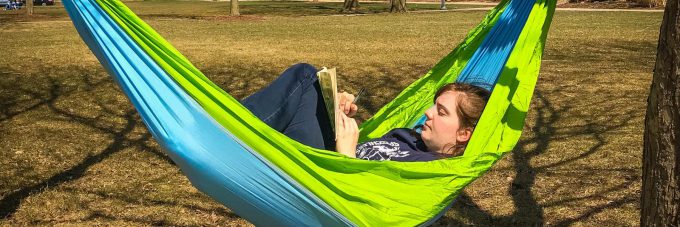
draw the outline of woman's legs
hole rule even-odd
[[[253,114],[273,128],[293,139],[297,141],[312,147],[324,149],[334,149],[335,140],[323,99],[321,95],[318,80],[316,74],[318,70],[309,64],[301,63],[290,67],[268,86],[241,101]]]

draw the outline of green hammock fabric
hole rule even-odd
[[[418,225],[436,215],[449,205],[465,186],[485,172],[505,153],[511,151],[519,139],[537,78],[544,45],[555,5],[555,1],[537,0],[502,71],[486,109],[463,156],[429,162],[408,163],[388,161],[383,162],[369,161],[348,158],[335,152],[315,149],[296,142],[269,127],[254,116],[235,99],[213,83],[149,26],[142,21],[119,1],[98,0],[98,2],[135,41],[189,94],[222,126],[263,157],[355,224],[372,226]],[[361,126],[361,141],[381,136],[393,128],[411,126],[431,106],[434,92],[444,84],[454,81],[492,28],[510,1],[505,0],[489,13],[477,27],[470,32],[465,40],[423,77],[409,86],[394,99]]]

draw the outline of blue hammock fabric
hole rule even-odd
[[[509,56],[513,49],[531,11],[533,5],[535,1],[530,0],[526,1],[511,1],[509,5],[501,15],[499,20],[489,33],[458,76],[456,83],[466,83],[481,87],[486,89],[492,91]],[[411,129],[424,124],[427,118],[423,115],[414,124],[410,124]]]
[[[233,207],[240,207],[239,215],[249,220],[277,220],[273,222],[253,222],[258,225],[273,226],[271,225],[292,226],[312,225],[335,226],[352,225],[349,221],[302,188],[274,169],[254,153],[246,152],[226,152],[232,150],[245,148],[229,132],[215,124],[213,119],[190,97],[142,50],[116,25],[94,1],[63,1],[71,18],[83,18],[83,20],[72,20],[82,37],[110,74],[116,75],[116,79],[139,113],[150,132],[164,148],[169,147],[173,150],[182,151],[192,151],[191,154],[168,152],[172,159],[192,181],[195,186],[216,200],[227,202]],[[210,160],[220,160],[216,163],[192,162],[197,159]],[[180,143],[171,140],[172,138],[186,138]],[[265,218],[272,215],[281,217],[276,219]],[[250,190],[257,191],[257,194],[249,193]],[[203,141],[192,141],[200,137]],[[209,144],[204,141],[214,141]],[[167,111],[153,111],[158,109]]]
[[[108,0],[64,0],[63,4],[81,36],[107,71],[111,74],[138,111],[149,131],[183,172],[197,188],[231,209],[240,216],[258,225],[295,226],[345,226],[385,224],[402,224],[407,222],[391,222],[387,220],[372,220],[369,214],[352,213],[351,209],[319,193],[281,166],[277,166],[256,145],[245,140],[238,130],[229,130],[229,125],[222,124],[207,110],[206,106],[175,77],[167,69],[169,64],[181,71],[193,71],[193,66],[161,61],[147,47],[140,45],[140,41],[149,37],[133,37],[129,30],[139,29],[143,32],[146,25],[132,24],[112,16],[111,9],[115,9],[122,3]],[[538,3],[534,1],[513,0],[502,2],[503,8],[497,8],[491,13],[495,23],[457,77],[456,81],[484,85],[490,90],[494,88],[508,61],[531,13]],[[439,205],[434,206],[432,215],[427,220],[417,220],[412,223],[428,225],[445,213],[459,189],[450,189],[455,193],[443,197]],[[259,124],[241,126],[260,135],[264,138],[279,138],[278,134],[266,130]],[[339,159],[331,154],[319,150],[310,155],[316,158]],[[447,70],[451,62],[440,62],[428,75],[437,70]],[[238,108],[225,108],[237,115],[249,115]],[[160,57],[181,61],[186,60],[178,54]],[[115,11],[121,17],[134,17],[126,11]],[[282,147],[299,146],[294,144],[281,144]],[[357,165],[382,165],[371,163],[357,163]],[[170,49],[165,53],[176,53],[175,49]],[[554,8],[554,1],[547,4]],[[552,17],[549,9],[547,20]],[[210,96],[208,92],[200,95]],[[106,11],[101,7],[110,7]],[[448,83],[443,80],[437,83]]]

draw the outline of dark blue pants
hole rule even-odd
[[[321,93],[320,88],[316,74],[318,70],[310,64],[301,63],[292,66],[284,71],[280,76],[269,85],[241,101],[244,106],[250,110],[253,114],[273,128],[293,139],[309,146],[322,149],[333,150],[335,145],[334,135]]]

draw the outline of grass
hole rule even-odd
[[[0,12],[0,183],[0,225],[240,225],[249,224],[194,188],[151,138],[132,107],[81,40],[60,7],[37,7],[37,18],[26,18],[8,11]],[[643,123],[647,94],[654,64],[661,13],[625,12],[571,12],[557,11],[546,46],[540,77],[521,141],[514,151],[500,160],[492,170],[468,187],[455,205],[436,225],[539,225],[634,226],[638,224]],[[130,2],[130,6],[172,43],[209,77],[237,98],[242,98],[273,80],[285,67],[300,61],[339,68],[341,88],[353,92],[363,85],[371,91],[358,116],[365,119],[448,53],[486,13],[481,11],[407,14],[371,14],[364,16],[330,16],[336,9],[315,13],[317,7],[332,3],[308,3],[254,2],[242,6],[246,20],[220,17],[227,3]],[[270,4],[283,8],[266,7]]]
[[[132,1],[125,4],[135,9],[135,13],[144,19],[156,19],[160,18],[171,19],[183,18],[192,19],[215,19],[219,20],[230,19],[223,17],[229,13],[230,1],[213,2],[207,1]],[[287,16],[294,17],[305,16],[334,15],[341,14],[343,2],[299,2],[281,1],[277,2],[265,1],[244,1],[239,3],[240,13],[247,18],[258,18],[264,16]],[[38,7],[33,8],[37,14],[33,17],[25,17],[25,10],[5,11],[0,10],[0,21],[42,21],[47,19],[52,20],[69,20],[68,16],[62,7],[58,6]],[[362,2],[354,14],[372,14],[389,12],[389,5],[385,2]],[[408,3],[406,8],[410,11],[439,10],[439,4]],[[463,4],[447,3],[447,9],[456,9],[490,7],[487,5]]]

